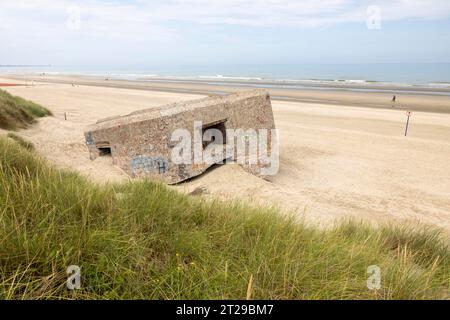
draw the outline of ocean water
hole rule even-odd
[[[25,66],[21,67],[17,66],[13,67],[0,66],[0,73],[37,73],[60,74],[78,74],[102,76],[132,79],[138,79],[159,77],[200,79],[213,79],[251,81],[307,81],[369,83],[388,83],[418,85],[425,85],[450,87],[450,63],[418,63],[414,64],[402,63],[394,63],[390,64],[290,64],[278,65],[270,64],[260,65],[256,64],[252,65],[180,65],[136,66],[61,66],[57,65],[36,67]]]

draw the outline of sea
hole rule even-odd
[[[253,64],[181,65],[171,65],[107,66],[67,66],[59,65],[37,66],[12,66],[0,65],[0,74],[22,73],[82,75],[134,80],[152,80],[153,78],[184,79],[207,81],[219,80],[224,81],[228,80],[256,82],[308,82],[331,83],[378,84],[390,84],[410,86],[423,86],[439,88],[450,88],[450,63],[379,63],[377,64]]]

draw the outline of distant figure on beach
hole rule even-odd
[[[392,99],[392,103],[395,103],[396,101],[396,95],[393,95]]]

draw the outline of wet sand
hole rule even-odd
[[[71,84],[113,88],[125,88],[138,90],[206,95],[226,94],[251,89],[262,86],[268,90],[273,100],[347,106],[363,107],[445,113],[450,113],[450,88],[409,87],[394,85],[368,84],[363,85],[353,84],[321,84],[307,83],[298,84],[302,89],[289,89],[284,85],[270,86],[270,83],[260,83],[248,81],[243,82],[229,81],[208,81],[150,79],[144,80],[123,80],[98,77],[94,76],[32,75],[17,75],[13,77],[19,82],[30,84],[38,81],[42,84]],[[397,98],[396,104],[391,102],[394,93]]]

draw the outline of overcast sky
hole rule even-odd
[[[167,64],[230,64],[354,63],[391,62],[450,62],[450,0],[383,0],[375,1],[333,0],[203,0],[77,0],[18,0],[12,1],[0,0],[0,31],[2,38],[0,49],[0,64],[107,65],[116,64],[131,66]]]

